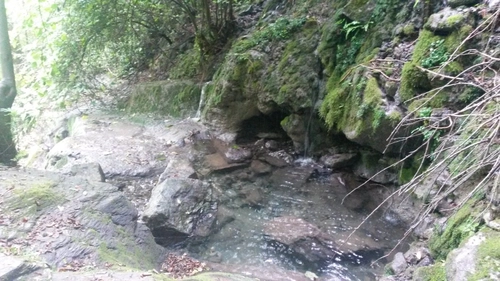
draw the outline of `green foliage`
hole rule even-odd
[[[430,117],[432,113],[432,108],[430,107],[425,107],[421,108],[418,112],[418,117]]]
[[[255,32],[248,38],[244,38],[236,41],[232,48],[233,51],[237,53],[241,53],[246,51],[256,46],[263,45],[269,42],[289,39],[295,32],[299,31],[306,22],[306,20],[304,17],[296,18],[280,17],[273,23],[268,25],[262,29]]]
[[[347,21],[345,18],[341,18],[336,22],[341,28],[342,33],[344,33],[346,41],[347,40],[351,38],[355,38],[360,32],[367,32],[370,27],[373,23],[372,21],[371,21],[364,23],[357,21]]]
[[[444,39],[441,39],[436,41],[432,42],[429,48],[429,55],[422,60],[421,65],[425,68],[430,68],[441,65],[448,60],[449,56],[449,54],[445,47],[444,43]]]

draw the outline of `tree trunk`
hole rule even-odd
[[[8,27],[7,18],[4,0],[0,0],[0,62],[2,73],[2,79],[0,82],[0,163],[7,163],[16,156],[16,151],[11,132],[11,120],[10,109],[17,93],[16,88],[15,78],[12,55],[8,31]]]

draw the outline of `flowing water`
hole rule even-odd
[[[199,105],[194,118],[196,119],[200,119],[201,117],[202,112],[205,105],[206,93],[207,88],[211,83],[211,81],[204,83],[204,85],[202,87],[201,92]]]
[[[404,230],[385,214],[381,212],[369,219],[347,240],[348,236],[354,231],[376,204],[376,200],[346,203],[342,206],[342,200],[347,192],[343,173],[315,177],[310,166],[313,162],[305,160],[292,167],[286,167],[274,172],[270,178],[257,180],[253,184],[226,181],[214,182],[224,193],[220,195],[221,204],[235,219],[225,225],[215,234],[201,244],[191,245],[190,250],[202,259],[237,265],[244,264],[259,267],[277,266],[290,270],[302,272],[310,271],[328,280],[374,280],[376,275],[383,275],[383,263],[376,263],[371,267],[372,262],[390,250],[403,235]],[[319,228],[337,243],[346,243],[348,248],[354,248],[360,251],[322,263],[309,262],[283,245],[270,241],[266,235],[266,225],[274,218],[283,216],[299,218]],[[236,195],[238,190],[249,188],[258,189],[262,195],[262,200],[258,205],[250,206],[242,204],[240,197]],[[365,199],[375,198],[374,194],[365,194]],[[354,203],[357,211],[351,209]]]

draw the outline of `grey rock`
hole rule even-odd
[[[390,266],[393,272],[397,275],[405,271],[408,266],[408,265],[403,253],[401,252],[397,252],[399,253],[396,253],[392,262]]]
[[[466,22],[470,16],[468,11],[461,11],[452,9],[448,7],[436,13],[431,15],[424,27],[436,33],[447,33],[451,32],[455,30]]]
[[[277,141],[273,140],[270,140],[266,142],[265,143],[264,147],[272,151],[274,151],[278,149],[279,149],[279,145]]]
[[[307,136],[307,123],[304,116],[296,114],[291,114],[282,121],[281,125],[283,129],[287,134],[293,142],[294,147],[296,151],[303,152],[305,148],[305,144]]]
[[[250,150],[245,148],[240,148],[230,147],[224,154],[224,155],[226,159],[229,164],[235,163],[239,163],[244,162],[248,160],[252,157],[252,154]]]
[[[192,178],[197,178],[196,172],[192,166],[192,165],[188,158],[183,155],[176,155],[170,159],[163,173],[160,175],[159,182],[163,182],[166,178],[179,178],[183,179]]]
[[[346,154],[341,154],[325,155],[321,157],[320,161],[323,162],[326,167],[333,168],[333,169],[345,167],[349,166],[355,163],[358,155],[354,153],[344,153]]]
[[[354,166],[353,173],[356,175],[366,179],[370,179],[375,182],[383,184],[392,183],[396,181],[398,177],[397,172],[391,169],[386,169],[389,165],[381,155],[373,153],[367,152],[362,152],[363,156],[362,156],[360,161]]]
[[[216,202],[212,198],[212,193],[210,185],[194,179],[180,179],[168,178],[153,189],[151,198],[145,211],[143,219],[150,228],[158,243],[162,245],[171,245],[184,240],[189,236],[202,237],[209,235],[212,230],[216,218],[217,206]]]
[[[110,215],[113,222],[114,223],[121,226],[134,225],[138,217],[138,212],[131,202],[127,199],[121,194],[117,194],[106,198],[97,205],[96,209],[102,212]]]
[[[11,256],[7,256],[0,252],[0,281],[6,281],[17,280],[17,278],[21,277],[39,269],[40,267],[35,264],[31,264],[19,258]]]
[[[101,167],[98,163],[89,163],[85,164],[77,164],[71,167],[71,174],[74,176],[80,176],[86,178],[88,181],[103,182],[105,181],[105,176],[103,171]]]
[[[471,237],[460,247],[451,251],[448,256],[445,264],[446,274],[447,280],[462,281],[466,281],[471,274],[474,273],[477,259],[477,252],[479,245],[487,239],[483,233],[480,232],[475,235]]]
[[[272,171],[272,167],[268,164],[258,160],[253,160],[251,163],[250,168],[254,173],[259,175],[264,174],[270,173]]]

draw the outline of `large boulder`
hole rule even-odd
[[[145,211],[143,219],[150,228],[158,243],[162,245],[171,245],[182,241],[189,237],[204,237],[210,234],[216,218],[217,204],[212,197],[212,191],[210,185],[199,180],[193,179],[186,179],[168,178],[152,190],[151,198]]]

